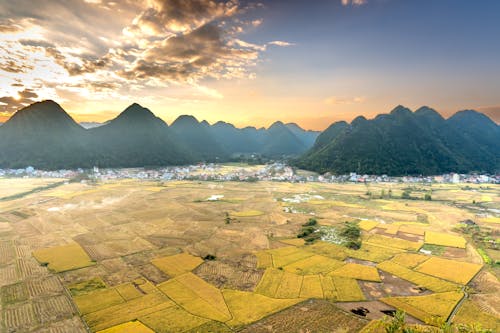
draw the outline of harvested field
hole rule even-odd
[[[331,303],[326,301],[318,300],[310,300],[298,304],[250,325],[241,331],[243,333],[264,333],[273,332],[277,333],[300,332],[335,332],[356,333],[368,322],[340,309]]]

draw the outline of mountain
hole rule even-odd
[[[148,109],[134,103],[127,108],[119,115],[105,125],[87,130],[92,138],[92,147],[95,154],[93,164],[98,166],[115,167],[150,166],[181,164],[192,162],[194,158],[186,147],[178,143],[164,121],[157,117]]]
[[[54,101],[49,100],[35,103],[18,111],[0,128],[0,168],[22,168],[31,165],[41,168],[73,168],[83,166],[88,166],[91,153],[88,149],[89,134],[79,125]]]
[[[363,117],[358,117],[349,124],[342,122],[334,123],[318,137],[312,148],[294,162],[299,167],[320,172],[330,172],[341,174],[352,172],[372,174],[405,175],[410,174],[437,174],[447,172],[494,172],[500,170],[500,127],[483,114],[473,111],[461,111],[446,120],[438,113],[429,107],[423,107],[414,112],[403,106],[397,106],[388,114],[379,115],[370,121]]]
[[[307,147],[311,147],[314,143],[316,139],[321,132],[318,131],[306,130],[303,129],[295,123],[288,123],[284,125]]]
[[[228,156],[228,152],[217,142],[210,129],[210,125],[206,122],[199,122],[195,117],[187,115],[181,115],[171,124],[170,128],[176,141],[182,144],[200,160],[213,161],[226,159]]]
[[[269,156],[278,157],[284,155],[293,155],[300,154],[306,151],[308,147],[284,124],[280,121],[277,121],[270,126],[266,131],[262,149],[262,154]]]

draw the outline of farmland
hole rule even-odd
[[[433,201],[401,200],[404,184],[344,184],[257,182],[168,182],[125,180],[93,184],[69,183],[50,188],[51,181],[24,179],[17,184],[13,179],[0,179],[0,192],[9,198],[0,202],[0,294],[1,332],[10,330],[59,332],[62,326],[73,332],[264,332],[269,326],[279,333],[291,329],[317,331],[330,327],[357,333],[372,320],[380,320],[385,314],[380,311],[405,310],[411,323],[432,325],[437,319],[468,323],[478,321],[483,327],[498,328],[499,265],[485,263],[468,235],[458,232],[457,225],[466,218],[498,235],[500,225],[494,212],[500,208],[500,187],[484,189],[473,187],[474,193],[461,189],[460,185],[432,185]],[[358,250],[324,239],[309,243],[296,236],[311,217],[322,227],[337,228],[347,221],[359,225],[362,245]],[[376,194],[391,189],[392,197],[379,198]],[[493,246],[487,250],[491,257],[499,256]],[[484,196],[490,199],[472,205],[472,201]],[[361,308],[371,309],[363,315]]]

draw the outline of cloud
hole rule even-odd
[[[331,96],[333,97],[329,97],[324,100],[324,103],[328,105],[347,105],[364,103],[366,99],[365,97],[345,97]]]
[[[367,3],[367,0],[341,0],[342,5],[347,6],[351,5],[354,6],[358,6],[363,5]]]
[[[239,3],[235,0],[222,2],[211,0],[152,0],[149,7],[134,19],[133,25],[127,28],[130,33],[141,33],[151,35],[165,34],[171,32],[188,32],[208,23],[220,18],[232,16],[237,13]]]
[[[4,115],[11,114],[19,109],[35,102],[38,96],[35,92],[30,89],[24,89],[23,91],[19,91],[16,95],[12,96],[8,96],[0,97],[0,113]]]
[[[268,45],[289,46],[293,43],[278,41],[260,45],[244,40],[245,32],[262,24],[262,20],[249,13],[262,7],[260,3],[244,0],[83,0],[46,1],[43,6],[33,6],[32,0],[0,1],[0,74],[2,78],[0,94],[4,99],[2,111],[22,104],[12,98],[20,88],[35,91],[44,98],[81,101],[94,98],[134,99],[154,90],[157,97],[168,98],[174,87],[183,87],[186,91],[190,90],[194,100],[198,99],[201,93],[205,98],[223,98],[219,92],[207,86],[211,80],[253,78],[256,74],[252,72]]]
[[[297,44],[293,43],[292,43],[284,41],[272,41],[266,44],[271,45],[273,45],[283,47],[293,46]]]

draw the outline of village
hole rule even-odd
[[[124,179],[155,180],[161,181],[182,180],[217,181],[244,181],[248,182],[259,181],[273,181],[299,183],[303,182],[342,183],[348,182],[355,183],[449,183],[456,184],[460,183],[483,184],[500,184],[500,175],[476,174],[463,174],[453,173],[431,176],[408,176],[396,177],[384,175],[363,175],[353,172],[343,175],[335,175],[328,173],[321,175],[311,172],[296,169],[283,162],[273,162],[265,165],[252,165],[236,163],[221,164],[211,163],[202,163],[194,165],[161,167],[157,168],[109,168],[103,169],[96,167],[91,169],[61,170],[48,171],[36,169],[30,166],[18,169],[0,169],[0,177],[41,178],[77,179],[83,182],[92,181],[102,181]]]

